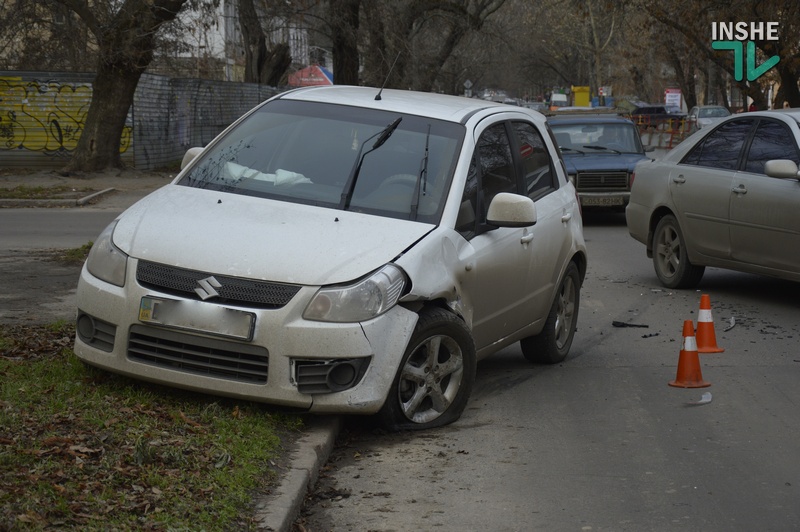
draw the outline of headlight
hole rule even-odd
[[[113,232],[117,222],[115,221],[104,229],[92,247],[87,259],[87,270],[94,276],[104,281],[121,287],[124,286],[126,271],[127,255],[120,250],[113,244],[112,239]]]
[[[569,182],[573,184],[573,186],[578,186],[576,185],[577,181],[576,174],[568,174],[568,178]]]
[[[403,292],[406,281],[405,275],[400,268],[392,264],[388,264],[366,278],[348,286],[339,287],[321,288],[311,300],[303,315],[305,319],[317,321],[340,322],[357,322],[372,319],[387,311],[396,304]]]

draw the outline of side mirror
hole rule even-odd
[[[188,150],[185,154],[182,160],[180,169],[182,170],[198,155],[202,152],[203,148],[199,147],[193,147]]]
[[[526,196],[504,192],[496,195],[490,203],[487,215],[487,223],[494,226],[501,227],[528,227],[534,225],[537,220],[536,209],[533,200]]]
[[[800,173],[797,165],[793,160],[778,159],[776,160],[770,160],[765,163],[765,174],[771,177],[782,178],[800,178]]]

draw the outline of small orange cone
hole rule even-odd
[[[690,320],[686,320],[683,327],[684,347],[680,352],[676,379],[667,383],[671,386],[686,388],[696,388],[707,387],[712,384],[703,380],[694,332],[693,322]]]
[[[698,316],[696,336],[697,345],[699,353],[719,353],[725,350],[717,346],[709,295],[703,294],[701,297],[700,308]]]

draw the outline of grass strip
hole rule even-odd
[[[223,399],[146,384],[88,367],[78,360],[71,350],[74,327],[69,323],[57,323],[46,327],[0,326],[0,530],[100,529],[105,530],[253,530],[257,526],[251,519],[253,494],[267,492],[276,479],[275,468],[281,459],[282,441],[302,428],[299,416],[274,412],[263,405]]]

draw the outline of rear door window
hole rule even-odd
[[[798,154],[798,148],[794,136],[789,128],[781,122],[761,119],[757,127],[746,160],[745,171],[754,173],[763,174],[766,161],[777,159],[790,159],[800,166],[800,158]]]
[[[739,162],[742,151],[754,123],[754,119],[743,119],[729,122],[718,128],[710,134],[691,150],[681,163],[685,164],[730,170],[736,170],[739,166]]]

